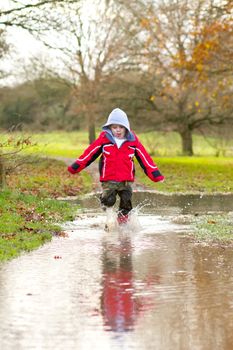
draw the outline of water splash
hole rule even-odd
[[[106,218],[105,227],[105,231],[116,231],[118,226],[117,219],[117,214],[112,207],[106,209]]]
[[[117,213],[114,207],[108,208],[107,207],[106,212],[105,231],[110,232],[123,232],[128,233],[135,232],[133,233],[139,232],[142,230],[142,226],[140,222],[140,214],[142,211],[144,207],[152,205],[151,204],[149,200],[144,200],[143,202],[138,204],[135,208],[132,209],[128,215],[128,218],[127,223],[124,223],[119,225],[117,221]]]

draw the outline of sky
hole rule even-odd
[[[32,64],[32,58],[34,57],[41,58],[42,61],[52,55],[51,51],[48,55],[48,50],[41,41],[35,39],[30,33],[25,30],[18,27],[7,27],[6,29],[7,35],[6,39],[8,44],[10,45],[10,52],[5,58],[0,60],[0,67],[4,72],[9,73],[7,78],[1,79],[0,84],[1,86],[10,85],[14,85],[21,82],[25,79],[25,75],[24,71]],[[11,7],[11,0],[2,0],[0,7],[0,9],[7,9]]]
[[[5,78],[0,81],[0,85],[14,85],[24,80],[23,77],[22,71],[26,70],[31,64],[32,58],[35,57],[39,58],[44,62],[49,59],[47,58],[52,56],[51,62],[56,61],[56,67],[61,64],[61,60],[59,60],[57,52],[53,52],[49,51],[43,44],[43,43],[37,40],[29,33],[25,30],[15,27],[7,27],[7,41],[11,46],[10,54],[3,60],[0,61],[0,68],[12,74]],[[93,4],[91,0],[86,0],[85,6],[88,8],[84,11],[90,16],[95,13]],[[9,9],[10,0],[5,0],[3,4],[2,3],[0,7],[3,9]]]
[[[42,56],[47,52],[43,44],[34,38],[27,32],[21,29],[17,28],[9,28],[7,31],[7,41],[11,47],[10,52],[5,59],[1,60],[1,68],[10,73],[10,76],[6,78],[1,81],[1,85],[14,85],[18,81],[22,79],[21,75],[22,75],[21,71],[30,63],[30,59],[34,56]]]

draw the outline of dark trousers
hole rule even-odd
[[[102,185],[103,191],[100,198],[101,202],[101,204],[105,207],[111,207],[115,204],[117,196],[117,194],[120,198],[119,210],[119,214],[126,215],[132,210],[132,204],[131,200],[132,196],[132,189],[129,183],[130,182],[124,181],[126,182],[120,182],[108,181],[106,182],[102,182]]]

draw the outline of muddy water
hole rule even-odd
[[[157,193],[153,191],[136,190],[133,196],[134,206],[143,206],[143,210],[152,213],[159,213],[164,214],[167,212],[168,215],[177,213],[182,214],[200,214],[218,212],[229,212],[233,211],[233,192],[226,194],[189,194],[191,195],[183,194],[170,195],[168,194]],[[99,208],[99,194],[95,194],[93,195],[88,195],[84,196],[78,200],[85,208]]]
[[[168,208],[162,214],[162,206],[157,206],[161,213],[153,214],[153,209],[146,207],[139,213],[134,215],[129,225],[119,229],[115,224],[114,215],[95,212],[79,213],[75,221],[66,225],[67,238],[54,238],[52,242],[33,252],[0,266],[0,321],[1,349],[76,349],[81,350],[108,349],[205,350],[233,350],[233,249],[212,245],[196,244],[183,233],[190,229],[183,225],[174,224],[174,206],[169,214]],[[110,231],[103,230],[107,221]]]

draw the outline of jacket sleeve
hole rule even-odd
[[[156,182],[163,181],[164,179],[164,177],[160,172],[156,164],[155,164],[150,156],[142,144],[141,144],[139,140],[137,139],[135,151],[135,155],[137,160],[147,176],[153,181]]]
[[[76,161],[69,166],[68,167],[68,171],[73,174],[78,173],[89,165],[96,159],[97,159],[102,152],[102,141],[103,137],[101,133],[100,135],[84,152]]]

